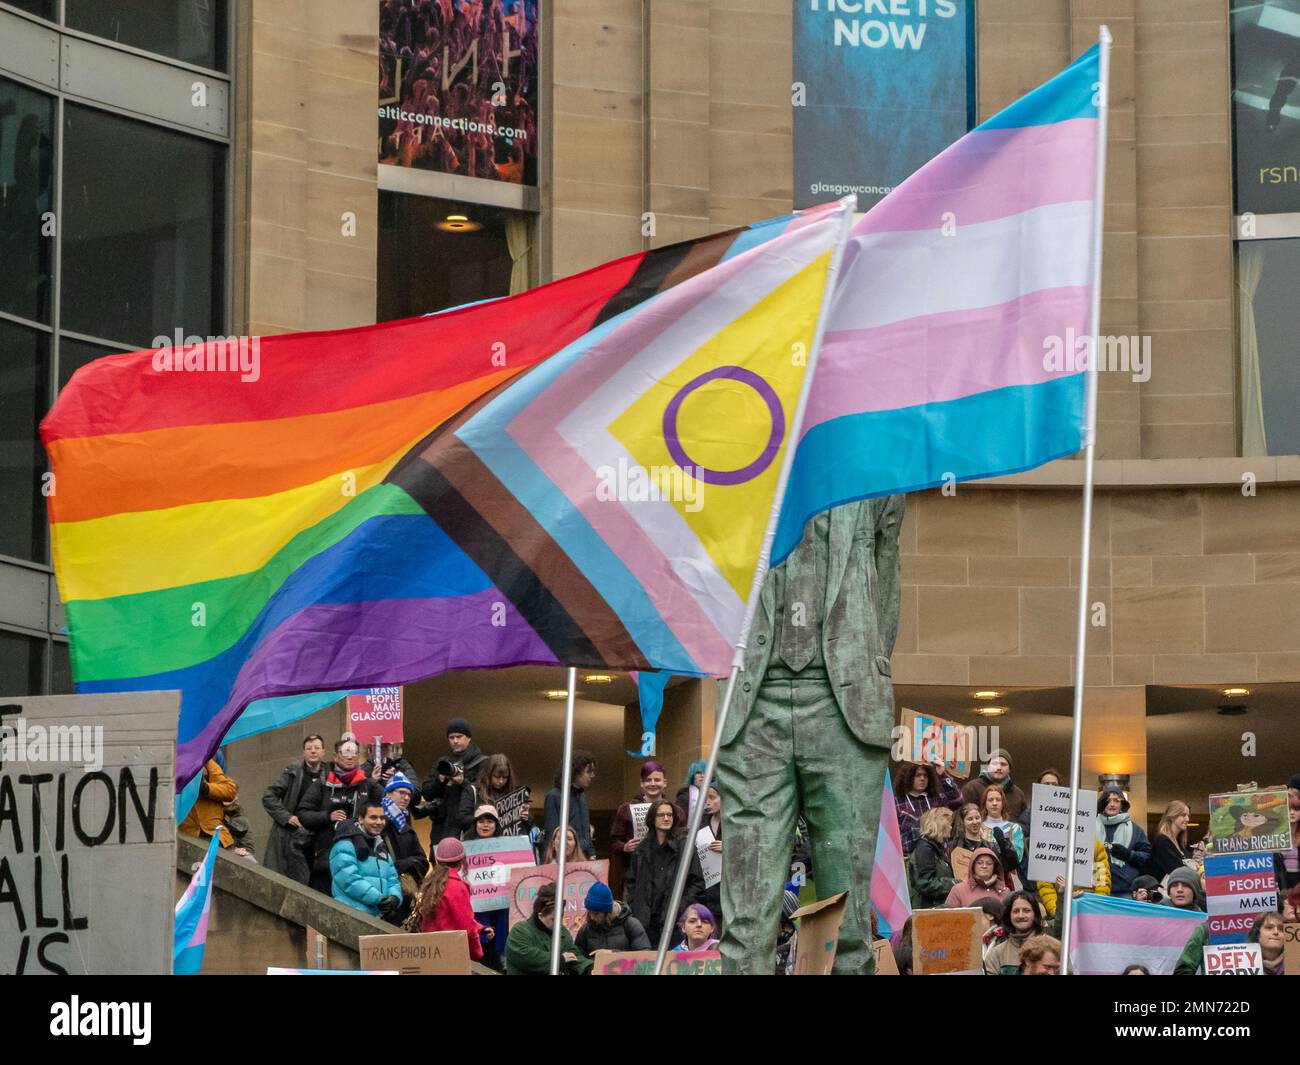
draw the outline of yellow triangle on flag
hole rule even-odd
[[[742,601],[747,600],[773,503],[822,304],[832,256],[829,249],[749,307],[638,397],[607,427],[636,463],[659,480],[662,497],[673,506]]]

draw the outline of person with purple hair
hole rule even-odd
[[[675,947],[673,951],[708,951],[717,949],[718,941],[716,937],[717,924],[712,912],[704,904],[696,903],[685,907],[678,925],[683,937],[682,942]]]
[[[619,805],[611,823],[610,836],[612,855],[610,866],[610,886],[616,896],[620,895],[631,858],[646,830],[643,819],[640,835],[636,834],[632,808],[634,804],[647,804],[666,797],[667,777],[662,765],[656,761],[645,761],[640,770],[641,786],[632,799]],[[685,811],[676,806],[676,827],[684,827],[686,823]]]

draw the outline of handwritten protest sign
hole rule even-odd
[[[1300,923],[1285,923],[1284,928],[1284,953],[1283,966],[1285,975],[1295,975],[1300,976]]]
[[[523,834],[522,830],[530,818],[530,787],[523,787],[499,799],[495,804],[503,836],[511,836]]]
[[[629,806],[632,819],[633,838],[639,841],[643,839],[647,832],[647,817],[651,803],[633,803]]]
[[[969,868],[973,851],[964,847],[955,847],[950,854],[949,859],[955,878],[959,881],[965,880],[969,873]]]
[[[1049,785],[1034,784],[1032,788],[1032,815],[1028,858],[1025,875],[1031,880],[1051,882],[1066,875],[1066,860],[1070,790]],[[1078,793],[1076,831],[1074,853],[1076,883],[1087,886],[1093,883],[1094,842],[1096,834],[1096,812],[1097,794],[1094,790],[1080,789]]]
[[[403,975],[467,975],[471,972],[467,934],[462,928],[452,931],[363,936],[357,938],[361,968],[369,970],[394,970]]]
[[[875,975],[900,975],[895,956],[890,942],[887,938],[873,941],[872,948],[875,964]]]
[[[947,772],[956,777],[966,778],[970,775],[971,761],[975,748],[975,734],[973,726],[965,726],[931,715],[920,713],[907,708],[901,708],[900,725],[911,739],[910,759],[914,761],[935,764],[942,760]]]
[[[594,963],[591,975],[653,975],[657,955],[657,951],[637,951],[619,952],[607,950],[597,950],[593,957]],[[721,975],[721,954],[716,951],[670,951],[666,957],[664,975]]]
[[[469,888],[472,908],[476,913],[504,908],[509,905],[511,896],[510,872],[513,868],[534,866],[536,858],[527,836],[502,836],[493,838],[468,840],[464,844],[466,855],[466,883]]]
[[[1262,950],[1259,944],[1241,943],[1226,945],[1208,945],[1204,947],[1204,971],[1206,975],[1263,975]]]
[[[705,888],[710,888],[721,882],[722,874],[722,853],[711,849],[710,845],[716,842],[716,838],[710,826],[706,825],[697,832],[695,844],[703,875]]]
[[[939,909],[916,910],[913,914],[913,974],[928,975],[943,973],[982,973],[982,910],[978,908],[943,908]]]
[[[403,742],[403,689],[399,687],[371,688],[367,693],[347,696],[347,705],[350,729],[357,735],[365,738],[380,736],[385,743]]]
[[[1207,928],[1210,944],[1245,943],[1256,917],[1262,912],[1277,910],[1277,891],[1272,853],[1211,855],[1206,858],[1204,867],[1208,917]]]
[[[1225,793],[1209,796],[1210,814],[1209,826],[1212,843],[1211,850],[1216,855],[1238,853],[1287,851],[1293,844],[1288,812],[1288,794],[1286,788],[1262,791]]]
[[[826,899],[798,909],[791,916],[791,920],[799,920],[793,969],[793,975],[831,975],[848,892],[842,892]]]
[[[585,895],[596,881],[609,884],[608,860],[567,863],[565,875],[563,924],[574,936],[586,922]],[[535,896],[540,885],[557,880],[558,866],[554,863],[541,866],[517,867],[511,870],[510,879],[511,893],[509,919],[510,927],[531,917]]]

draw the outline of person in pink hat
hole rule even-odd
[[[466,856],[463,844],[454,837],[448,837],[438,842],[434,850],[434,864],[424,878],[415,910],[420,932],[443,931],[461,929],[466,932],[471,961],[482,961],[484,954],[481,935],[491,939],[494,934],[492,928],[478,924],[472,909],[469,888],[461,876]]]

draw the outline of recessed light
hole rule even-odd
[[[584,676],[585,682],[596,684],[608,684],[613,682],[615,678],[612,674],[589,674]]]
[[[567,689],[544,690],[541,694],[543,698],[553,701],[566,700],[568,695]]]
[[[471,232],[481,229],[480,223],[471,221],[467,215],[461,214],[450,214],[442,221],[437,223],[436,228],[442,231],[451,232]]]
[[[1229,698],[1250,696],[1251,692],[1250,689],[1243,687],[1231,687],[1220,690],[1222,695]]]
[[[1008,712],[1008,708],[1003,706],[995,706],[984,705],[971,708],[972,712],[978,715],[991,717],[1004,715]]]
[[[972,693],[972,697],[979,699],[996,699],[1003,693],[995,690],[980,690]]]

